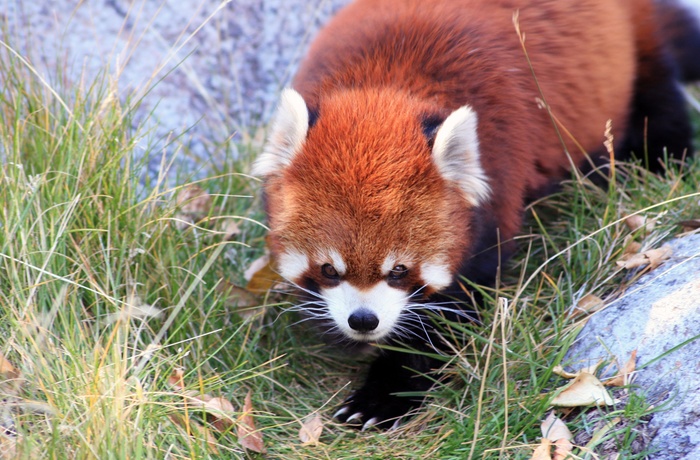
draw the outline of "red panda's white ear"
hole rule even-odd
[[[481,165],[477,129],[477,115],[469,106],[464,106],[451,113],[439,128],[434,141],[432,153],[434,161],[441,175],[447,180],[456,183],[460,188],[466,200],[474,206],[478,206],[488,199],[490,192],[487,177]]]
[[[309,121],[309,113],[305,102],[300,94],[291,88],[286,88],[281,95],[280,102],[273,119],[267,141],[262,152],[253,165],[252,174],[256,176],[267,176],[277,174],[291,163],[294,156],[300,151],[308,131]]]

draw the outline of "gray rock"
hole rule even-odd
[[[671,259],[642,277],[620,297],[590,319],[567,354],[567,362],[577,367],[613,357],[624,363],[633,350],[637,349],[637,372],[632,382],[648,401],[662,406],[661,411],[655,413],[650,423],[651,430],[658,430],[650,446],[657,451],[650,458],[663,460],[700,459],[700,234],[671,241],[673,255]]]
[[[213,143],[245,138],[244,134],[267,120],[275,106],[280,89],[288,84],[314,35],[330,16],[350,0],[166,0],[160,1],[94,0],[75,2],[0,0],[0,19],[4,18],[8,27],[0,29],[0,38],[28,60],[53,87],[60,79],[62,88],[69,92],[82,84],[89,84],[104,70],[115,76],[114,85],[122,99],[129,97],[133,101],[143,96],[136,122],[150,129],[158,153],[163,146],[169,154],[184,145],[194,158],[191,166],[196,168],[210,159]],[[166,142],[186,130],[186,134],[173,144]],[[160,159],[154,158],[153,169],[157,171]]]

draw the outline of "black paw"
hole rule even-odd
[[[420,405],[422,399],[392,394],[366,385],[352,394],[342,405],[338,411],[334,414],[334,418],[340,422],[354,426],[364,431],[370,428],[375,428],[383,430],[397,428],[401,422],[402,418],[412,410]]]
[[[371,365],[364,385],[346,400],[333,417],[342,423],[347,423],[365,430],[371,427],[382,429],[392,429],[398,426],[403,418],[413,409],[419,407],[423,399],[422,394],[432,386],[433,380],[426,375],[436,366],[435,361],[423,355],[391,351],[380,355]]]

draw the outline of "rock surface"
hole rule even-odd
[[[275,106],[280,89],[289,83],[309,43],[323,23],[348,0],[161,0],[98,0],[75,2],[0,0],[0,22],[8,26],[0,28],[0,39],[12,46],[54,87],[60,79],[62,88],[68,92],[81,83],[88,83],[105,70],[115,77],[115,87],[122,99],[132,94],[145,95],[138,110],[136,123],[146,123],[157,143],[156,152],[162,147],[171,153],[182,142],[196,159],[209,159],[212,143],[238,137],[267,120]],[[187,133],[174,144],[165,142],[187,129]],[[156,171],[160,160],[154,159],[153,167]]]
[[[641,278],[620,297],[590,319],[565,358],[577,368],[597,362],[601,358],[609,360],[614,357],[624,364],[633,350],[637,349],[637,370],[632,384],[650,401],[663,409],[655,414],[650,423],[651,431],[658,430],[650,446],[656,451],[650,458],[662,460],[700,459],[700,234],[670,241],[673,252],[672,258]]]

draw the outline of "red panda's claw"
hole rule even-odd
[[[356,420],[361,421],[363,416],[362,412],[357,412],[349,416],[345,421],[345,423],[349,423],[354,420]]]

